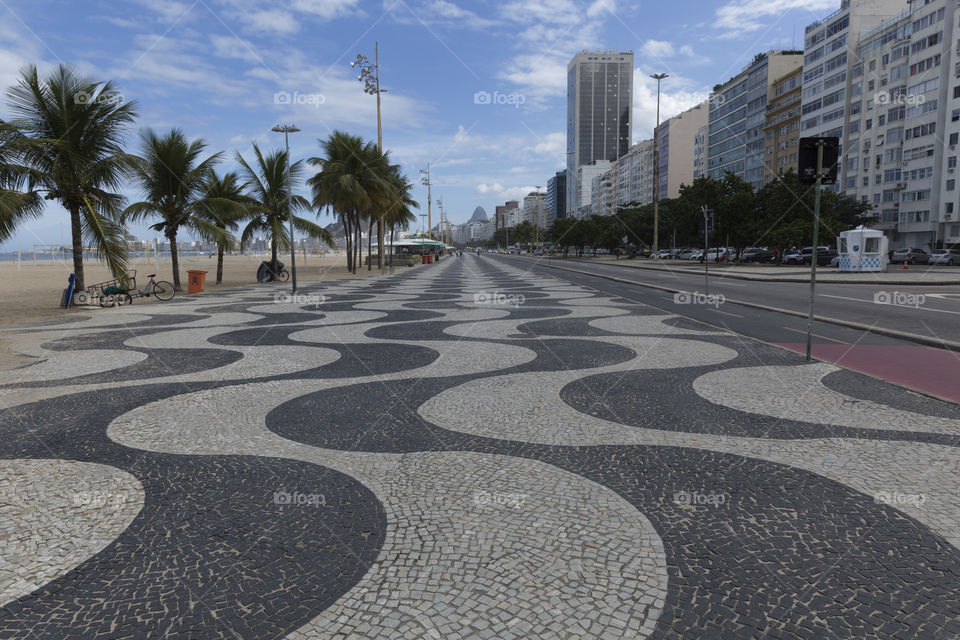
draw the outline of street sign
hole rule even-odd
[[[838,171],[839,137],[804,137],[799,140],[799,156],[798,171],[800,184],[816,185],[817,179],[817,171],[818,147],[823,147],[823,153],[821,179],[821,184],[826,185],[836,184]]]
[[[700,208],[701,217],[698,225],[701,233],[705,232],[710,233],[714,232],[715,222],[715,212],[705,206]],[[706,225],[706,228],[703,226]]]

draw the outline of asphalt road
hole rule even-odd
[[[703,273],[691,273],[685,270],[665,271],[624,267],[609,264],[557,259],[498,257],[571,278],[580,274],[559,271],[558,267],[626,280],[642,285],[647,284],[688,292],[722,294],[727,301],[722,305],[706,304],[702,297],[687,304],[675,304],[674,294],[650,288],[633,288],[632,294],[677,314],[714,322],[743,316],[751,328],[747,335],[771,341],[797,336],[794,332],[799,327],[806,333],[806,321],[788,315],[770,313],[748,307],[738,307],[729,301],[741,301],[807,314],[810,292],[809,283],[748,281],[726,278],[719,272],[710,276],[708,290]],[[918,286],[869,284],[857,285],[817,282],[815,309],[817,315],[889,330],[924,336],[935,342],[960,342],[960,286]],[[843,328],[819,323],[818,332],[833,337],[833,332]],[[861,331],[854,331],[861,341],[868,338]],[[850,337],[847,331],[842,332],[845,342]]]
[[[943,342],[960,343],[960,287],[892,287],[820,284],[817,288],[817,315],[859,323],[873,329],[856,328],[820,321],[814,323],[812,342],[812,357],[937,397],[960,403],[960,358],[957,353],[933,347]],[[806,317],[810,284],[745,281],[711,277],[709,294],[723,294],[725,301],[687,295],[681,304],[674,293],[657,289],[647,285],[706,294],[703,275],[620,267],[616,265],[496,255],[484,259],[501,261],[583,285],[745,336],[801,353],[806,351],[807,322]],[[874,303],[875,294],[923,294],[922,304],[915,306]],[[877,330],[907,333],[925,337],[928,344],[881,333]],[[737,300],[802,313],[804,317],[735,303]]]

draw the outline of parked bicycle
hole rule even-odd
[[[155,274],[148,275],[149,281],[141,291],[136,288],[136,271],[132,271],[127,277],[127,287],[117,280],[109,283],[103,283],[93,286],[100,290],[99,302],[102,307],[122,306],[128,304],[132,304],[133,298],[148,297],[153,296],[162,301],[168,301],[174,297],[175,291],[173,284],[167,281],[155,281]]]

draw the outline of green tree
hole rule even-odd
[[[329,208],[339,219],[344,229],[347,245],[347,265],[349,270],[355,273],[359,264],[361,228],[364,219],[372,220],[374,207],[381,205],[392,191],[389,160],[373,142],[365,142],[359,137],[340,131],[335,131],[325,140],[320,141],[324,156],[309,158],[308,164],[320,170],[307,181],[313,196],[313,206],[319,210]]]
[[[218,153],[201,160],[206,146],[202,139],[188,141],[181,130],[175,129],[162,136],[149,129],[142,134],[143,155],[134,158],[134,176],[146,199],[128,206],[122,216],[123,223],[156,217],[160,220],[149,227],[163,234],[169,240],[172,262],[174,290],[181,290],[177,237],[181,228],[193,230],[201,237],[219,242],[226,242],[226,231],[203,216],[207,177],[222,155]]]
[[[217,259],[216,284],[222,283],[224,252],[236,249],[236,242],[232,234],[238,227],[239,223],[251,216],[250,207],[254,205],[254,200],[246,194],[247,184],[241,182],[236,172],[227,172],[221,178],[211,169],[206,178],[204,188],[205,193],[200,214],[223,232],[217,238]]]
[[[257,233],[269,234],[271,241],[271,264],[274,271],[278,270],[278,250],[291,248],[291,239],[288,234],[288,223],[291,216],[295,230],[333,246],[333,239],[330,233],[314,222],[298,216],[294,213],[311,210],[310,203],[303,197],[292,193],[292,183],[300,179],[303,169],[302,161],[290,164],[288,173],[286,151],[279,149],[265,156],[257,144],[253,145],[255,161],[251,166],[238,152],[237,161],[240,166],[240,176],[248,185],[247,195],[254,201],[248,208],[251,214],[251,219],[242,231],[241,246],[245,246]]]
[[[6,187],[15,187],[0,195],[0,234],[10,234],[20,220],[38,215],[39,197],[59,202],[70,215],[76,289],[84,289],[83,251],[84,241],[92,243],[115,277],[125,277],[126,253],[124,230],[119,221],[125,200],[117,191],[131,171],[131,159],[123,150],[124,137],[137,116],[135,103],[124,101],[111,82],[100,83],[81,76],[69,65],[59,65],[45,79],[40,79],[36,66],[30,64],[21,73],[18,84],[8,90],[8,106],[13,118],[5,128],[5,154],[15,159],[15,166],[6,170]]]

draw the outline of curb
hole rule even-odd
[[[868,282],[853,279],[827,280],[818,279],[818,283],[845,285],[857,285],[870,284],[890,286],[960,286],[960,277],[957,281],[951,282],[940,281],[930,282],[907,282],[891,280],[872,280]],[[791,276],[781,277],[765,277],[742,274],[723,274],[716,277],[737,280],[772,283],[784,282],[789,283],[809,283],[810,279]],[[635,263],[631,265],[622,265],[615,262],[598,262],[593,264],[616,266],[626,268],[643,269],[669,273],[678,272],[687,275],[699,275],[699,273],[679,266],[675,269],[666,268],[642,263]],[[590,262],[574,259],[574,261],[592,264]]]
[[[904,340],[953,352],[960,353],[960,342],[940,340],[920,335],[830,317],[815,315],[814,319],[818,321]],[[607,275],[599,274],[547,264],[546,266],[556,269],[577,273],[621,283],[636,285],[672,293],[678,293],[684,290],[653,284],[634,281]],[[802,312],[777,308],[766,305],[726,298],[726,302],[752,308],[803,318],[808,318],[807,314]]]

